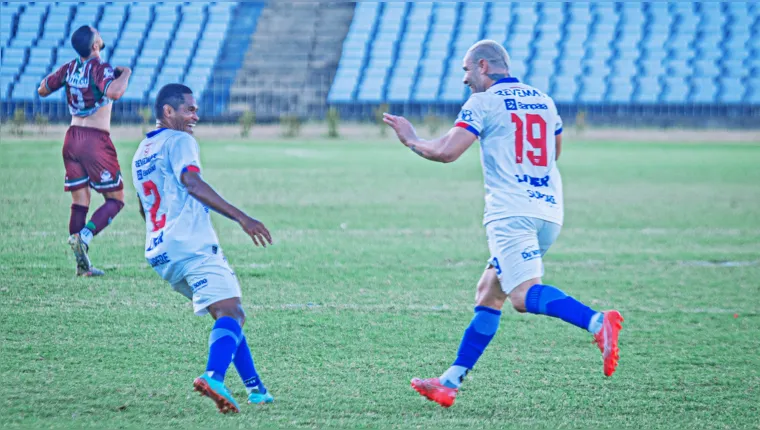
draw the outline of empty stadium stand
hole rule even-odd
[[[136,119],[140,108],[150,105],[163,84],[183,81],[195,90],[206,117],[231,119],[244,110],[253,110],[261,121],[287,114],[320,119],[330,104],[355,117],[370,117],[377,104],[387,103],[413,114],[424,114],[432,109],[449,115],[467,98],[469,90],[462,84],[462,58],[471,44],[486,37],[503,43],[512,57],[511,74],[553,96],[564,116],[581,110],[652,119],[660,112],[723,118],[742,116],[755,121],[760,112],[760,2],[355,2],[270,0],[258,2],[2,2],[0,9],[0,112],[5,120],[17,107],[58,117],[67,117],[63,92],[42,100],[35,91],[44,76],[77,56],[68,43],[72,32],[86,23],[99,29],[107,46],[103,56],[114,66],[125,65],[134,69],[129,89],[115,108],[122,119]]]
[[[230,94],[230,107],[233,112],[255,110],[258,119],[277,118],[283,113],[304,116],[313,116],[323,114],[328,91],[340,58],[341,45],[353,15],[353,3],[326,1],[295,2],[276,0],[270,0],[263,10],[258,30],[251,37],[251,46],[238,73]]]
[[[357,4],[353,20],[345,41],[339,66],[328,97],[329,103],[461,103],[468,94],[462,83],[461,61],[468,47],[477,40],[487,38],[502,42],[512,57],[511,74],[552,95],[558,103],[591,105],[608,104],[760,104],[760,4],[753,2],[617,2],[538,2],[394,3],[362,2]]]
[[[130,66],[133,70],[130,85],[121,101],[137,106],[148,105],[163,84],[180,81],[191,87],[201,101],[212,98],[205,96],[215,68],[224,69],[225,63],[234,60],[221,55],[226,41],[237,37],[227,37],[235,9],[244,6],[234,2],[147,3],[99,2],[45,2],[19,3],[3,2],[0,11],[0,46],[2,50],[2,65],[0,73],[0,94],[2,98],[20,102],[38,100],[36,89],[44,76],[77,56],[69,42],[71,34],[82,25],[92,25],[99,29],[107,47],[103,56],[114,66]],[[255,22],[263,3],[247,2],[244,7],[250,21]],[[208,107],[219,113],[225,107],[213,104]],[[226,88],[213,88],[223,93],[229,89],[229,80]],[[57,96],[59,102],[65,98],[61,91]]]

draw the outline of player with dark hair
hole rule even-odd
[[[272,243],[270,234],[265,226],[226,201],[202,179],[198,144],[191,134],[198,120],[196,101],[190,88],[180,84],[168,84],[159,91],[155,105],[157,129],[149,133],[139,146],[133,160],[132,178],[140,201],[140,212],[146,222],[146,246],[145,257],[154,270],[176,290],[192,301],[195,314],[201,316],[210,313],[215,321],[209,340],[209,353],[206,372],[194,380],[195,390],[212,399],[222,413],[239,412],[238,405],[224,384],[225,373],[230,364],[234,364],[248,392],[248,403],[272,403],[273,398],[261,381],[256,371],[250,350],[242,330],[245,320],[239,283],[222,252],[209,215],[211,209],[237,222],[257,246]]]
[[[96,29],[83,25],[72,34],[71,43],[79,57],[66,64],[45,78],[40,84],[38,95],[46,97],[61,88],[65,88],[69,109],[72,116],[71,125],[66,134],[62,152],[66,174],[64,185],[65,191],[71,192],[72,200],[68,241],[77,259],[77,276],[99,276],[105,274],[92,266],[88,254],[91,239],[109,225],[124,206],[123,184],[116,151],[110,138],[111,102],[120,98],[126,90],[131,71],[127,66],[114,69],[99,56],[105,45]],[[90,203],[90,186],[105,197],[105,203],[95,211],[89,222],[85,223]]]

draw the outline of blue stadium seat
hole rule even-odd
[[[637,86],[633,95],[633,101],[640,103],[654,103],[659,101],[663,88],[662,84],[658,76],[639,76],[636,78]]]
[[[4,3],[2,7],[0,7],[0,47],[5,47],[10,39],[13,29],[14,21],[18,14],[21,4],[19,3]]]
[[[68,35],[65,35],[67,40],[69,40],[72,33],[82,26],[86,25],[91,26],[95,26],[102,5],[98,3],[84,3],[76,6],[74,18],[70,26],[70,31]],[[67,15],[65,19],[69,19]],[[47,21],[51,21],[49,17]]]
[[[153,3],[110,3],[97,1],[93,2],[44,2],[28,3],[21,7],[4,3],[0,11],[0,47],[4,56],[0,73],[0,94],[24,101],[35,100],[37,87],[42,77],[78,56],[69,44],[70,34],[82,25],[96,25],[108,47],[103,56],[115,66],[133,66],[133,74],[124,100],[143,103],[157,91],[159,86],[169,82],[190,81],[204,92],[224,41],[235,3],[231,2]],[[183,19],[178,27],[181,12]],[[64,99],[61,91],[59,101]]]
[[[680,102],[685,101],[689,93],[689,85],[680,77],[667,77],[664,80],[665,90],[661,99],[665,102]]]
[[[6,75],[17,76],[20,70],[25,63],[28,49],[24,48],[11,47],[9,48],[4,48],[3,53],[2,62],[0,66],[0,73]]]
[[[125,5],[121,3],[104,4],[101,21],[98,24],[98,28],[105,43],[112,47],[116,44],[126,11]]]
[[[718,87],[717,86],[714,78],[706,77],[700,77],[692,79],[692,89],[688,100],[694,103],[706,104],[714,102],[717,92]]]

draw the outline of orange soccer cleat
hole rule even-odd
[[[218,381],[210,377],[207,372],[194,380],[193,386],[195,391],[199,392],[202,396],[206,396],[213,400],[220,412],[225,414],[230,412],[237,413],[240,411],[239,407],[237,403],[222,381]]]
[[[601,330],[594,335],[594,340],[603,355],[604,365],[604,374],[608,377],[614,373],[618,364],[619,358],[618,336],[622,326],[623,318],[619,312],[615,310],[611,310],[603,313],[603,325]]]
[[[421,395],[432,401],[437,403],[446,408],[453,406],[458,390],[454,388],[447,387],[440,383],[438,378],[423,379],[415,378],[411,380],[411,386]]]

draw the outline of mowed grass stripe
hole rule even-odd
[[[463,329],[471,319],[474,287],[489,255],[482,226],[482,176],[476,149],[451,166],[429,163],[391,142],[272,141],[252,143],[200,140],[204,176],[226,197],[269,225],[277,244],[265,250],[255,248],[235,224],[216,216],[215,221],[222,245],[241,281],[248,318],[245,330],[260,372],[277,401],[266,407],[245,407],[239,416],[220,416],[209,402],[191,393],[191,380],[204,369],[210,319],[193,317],[189,304],[151,271],[142,257],[145,231],[127,180],[127,206],[110,228],[93,243],[92,258],[110,274],[99,280],[76,279],[65,241],[70,199],[63,191],[59,141],[53,140],[0,145],[1,229],[0,254],[0,325],[4,330],[0,354],[0,427],[67,428],[404,427],[757,428],[760,399],[760,231],[759,146],[712,144],[639,144],[568,141],[560,163],[565,187],[566,223],[558,241],[546,257],[546,280],[600,309],[615,307],[626,316],[620,369],[611,380],[602,377],[601,360],[587,333],[552,319],[506,312],[499,332],[449,411],[425,401],[409,388],[409,378],[438,376],[453,359]],[[138,142],[117,141],[123,173],[130,178],[129,161]],[[245,393],[233,369],[226,382],[240,401]]]

